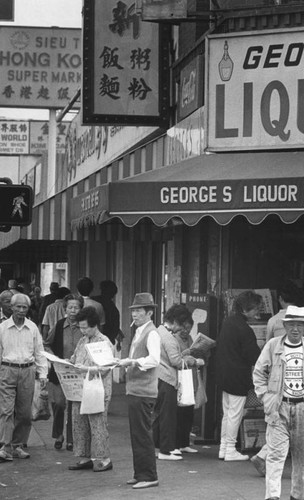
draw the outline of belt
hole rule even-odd
[[[24,368],[29,367],[35,364],[33,363],[35,362],[21,363],[15,363],[3,361],[2,360],[1,365],[3,365],[16,368]]]
[[[295,404],[299,403],[304,402],[304,397],[298,398],[293,398],[283,397],[282,400],[283,402],[287,402],[289,404]]]

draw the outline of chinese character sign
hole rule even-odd
[[[49,123],[46,121],[30,121],[30,155],[40,155],[44,153],[48,150],[48,145]],[[65,153],[65,146],[69,123],[65,122],[61,122],[57,124],[56,147],[56,153]]]
[[[25,121],[14,121],[0,120],[0,154],[5,155],[19,155],[23,154],[28,155],[29,153],[29,122]]]
[[[81,29],[53,28],[39,28],[7,26],[0,26],[0,70],[1,74],[0,87],[0,107],[23,107],[53,109],[65,107],[81,85]]]
[[[135,0],[110,0],[106,1],[85,1],[83,97],[83,123],[100,123],[149,124],[149,119],[159,120],[167,109],[167,104],[164,89],[166,85],[165,81],[161,82],[160,76],[164,74],[164,66],[168,63],[168,59],[160,57],[159,48],[159,27],[155,24],[142,21],[135,9]],[[94,115],[99,116],[99,120],[94,119]],[[93,52],[92,49],[92,36],[93,38]],[[164,42],[164,51],[166,46]]]

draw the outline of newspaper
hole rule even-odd
[[[84,374],[79,371],[73,364],[50,353],[42,351],[46,358],[54,364],[54,368],[57,375],[64,394],[67,400],[72,401],[82,401],[82,396],[83,386]]]
[[[118,365],[119,359],[114,358],[111,346],[105,341],[101,341],[103,342],[99,342],[89,343],[84,346],[87,350],[92,361],[98,366],[105,367],[109,367],[113,368]]]

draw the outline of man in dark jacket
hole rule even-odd
[[[249,460],[249,455],[243,455],[236,450],[236,444],[238,431],[242,418],[246,399],[249,389],[253,387],[252,378],[252,369],[260,353],[254,332],[247,322],[256,319],[259,315],[259,311],[262,300],[261,296],[251,291],[247,291],[240,294],[234,301],[234,310],[233,314],[224,320],[218,341],[217,358],[217,384],[222,393],[223,415],[221,430],[221,440],[219,454],[219,458],[228,461],[232,461]]]

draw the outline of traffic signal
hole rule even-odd
[[[0,0],[0,21],[14,21],[14,0]]]
[[[30,224],[32,220],[33,191],[30,185],[0,184],[0,226],[26,226]]]

